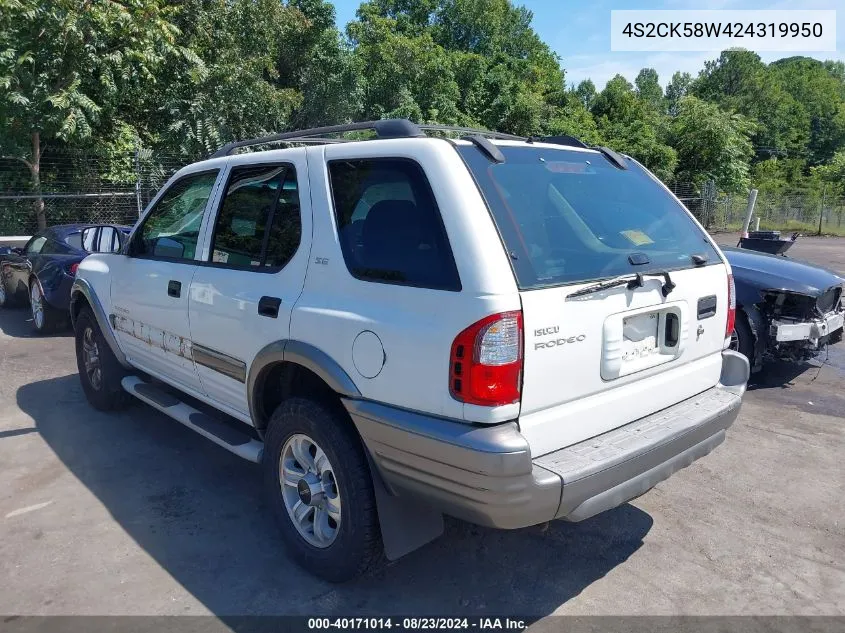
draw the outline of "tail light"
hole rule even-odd
[[[67,269],[68,274],[72,276],[75,276],[77,272],[79,265],[78,261],[77,263],[72,263]]]
[[[728,274],[728,309],[726,329],[725,334],[726,338],[731,336],[735,327],[736,309],[736,292],[734,279],[732,274]]]
[[[451,347],[449,381],[451,394],[456,399],[465,403],[486,406],[498,406],[518,402],[521,395],[521,375],[523,363],[523,324],[521,311],[514,311],[491,315],[476,322],[461,332],[455,339]]]

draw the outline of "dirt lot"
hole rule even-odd
[[[512,532],[499,532],[450,521],[444,538],[365,579],[339,586],[326,585],[296,568],[284,553],[258,491],[259,470],[141,404],[115,416],[97,413],[86,404],[77,379],[72,337],[31,338],[25,310],[0,312],[0,614],[440,614],[544,616],[550,614],[845,614],[845,506],[842,502],[845,477],[845,344],[831,351],[827,364],[775,365],[755,377],[741,413],[723,446],[634,502],[580,524],[559,523]],[[793,253],[845,272],[845,240],[803,239]]]

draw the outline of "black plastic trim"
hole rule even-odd
[[[192,346],[192,355],[194,362],[242,383],[246,383],[246,363],[241,360],[223,353],[194,343]]]

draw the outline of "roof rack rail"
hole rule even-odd
[[[212,154],[210,158],[215,158],[227,156],[236,149],[256,145],[280,142],[300,142],[325,143],[342,142],[344,139],[326,139],[317,137],[354,131],[373,130],[378,138],[404,138],[425,136],[424,132],[416,124],[404,119],[385,119],[385,120],[358,122],[340,125],[320,127],[294,131],[262,137],[231,142],[226,144]]]

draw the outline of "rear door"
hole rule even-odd
[[[632,160],[624,170],[617,167],[598,152],[539,147],[502,147],[507,161],[495,165],[470,146],[460,148],[484,193],[512,259],[523,308],[525,335],[520,428],[537,456],[597,435],[667,407],[710,388],[718,382],[725,338],[728,298],[727,266],[704,231],[660,183]],[[621,280],[622,285],[577,295],[599,282]]]
[[[193,356],[204,393],[231,414],[249,422],[246,380],[251,362],[264,345],[289,337],[291,310],[301,292],[307,266],[311,228],[311,211],[305,149],[285,150],[284,160],[231,166],[226,177],[221,200],[214,223],[209,225],[210,243],[191,282],[189,312]]]

